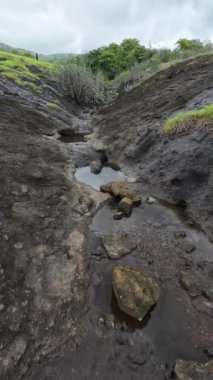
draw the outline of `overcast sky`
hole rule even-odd
[[[199,38],[203,40],[213,40],[213,0],[0,0],[0,41],[16,47],[24,48],[42,53],[67,52],[80,53],[113,42],[120,42],[125,38],[136,38],[146,45],[150,44],[164,46],[172,46],[180,37]]]

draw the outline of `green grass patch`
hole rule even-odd
[[[198,110],[192,110],[181,113],[180,113],[169,118],[164,125],[163,130],[164,132],[168,133],[172,133],[185,131],[189,129],[198,127],[199,128],[207,128],[211,130],[213,130],[213,104],[206,106],[205,107]]]
[[[59,110],[60,108],[59,104],[53,103],[48,103],[47,106],[49,109],[55,110]]]
[[[0,76],[14,81],[17,85],[22,87],[26,87],[36,92],[41,91],[40,87],[42,79],[48,77],[54,70],[54,64],[50,62],[40,60],[40,61],[32,57],[21,54],[12,53],[4,51],[0,51]]]

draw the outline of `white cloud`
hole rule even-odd
[[[181,37],[208,39],[213,39],[213,0],[95,0],[50,0],[0,0],[0,41],[16,46],[44,53],[59,52],[82,52],[112,42],[119,42],[125,38],[138,38],[144,45],[149,43],[170,46]]]

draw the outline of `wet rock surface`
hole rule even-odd
[[[212,134],[198,130],[166,139],[160,132],[163,121],[174,112],[185,109],[195,108],[213,101],[212,82],[212,57],[206,56],[171,68],[147,81],[129,94],[121,96],[115,104],[95,114],[94,127],[99,128],[106,148],[107,159],[124,170],[115,174],[111,167],[104,167],[100,174],[93,176],[102,182],[91,181],[90,162],[101,160],[103,152],[92,147],[92,138],[86,143],[62,144],[56,137],[57,129],[70,127],[81,133],[91,131],[91,115],[68,103],[50,85],[44,95],[30,94],[7,81],[1,82],[0,109],[0,158],[1,162],[0,201],[0,320],[0,376],[3,380],[24,379],[116,379],[170,380],[174,377],[174,367],[177,376],[182,376],[180,369],[194,376],[207,370],[204,364],[211,359],[213,341],[211,336],[213,303],[212,290],[213,270],[212,243],[208,238],[212,233]],[[158,284],[160,296],[154,308],[140,321],[122,311],[113,292],[112,276],[117,267],[134,268]],[[121,193],[115,187],[113,197],[97,191],[103,183],[125,180],[129,177],[133,179]],[[139,207],[133,207],[130,218],[119,218],[118,203],[125,196]],[[53,100],[53,94],[60,98],[61,106],[58,114],[47,109],[46,104]],[[189,254],[184,247],[187,241],[196,247]],[[138,288],[131,283],[132,295]],[[124,283],[129,284],[131,276],[127,276]],[[138,195],[134,200],[130,195]],[[181,368],[180,360],[185,363]]]
[[[85,255],[85,242],[88,219],[99,204],[99,197],[94,198],[88,189],[82,192],[73,177],[76,155],[75,150],[62,144],[53,138],[45,137],[48,132],[56,133],[59,125],[77,119],[77,114],[81,117],[79,108],[70,106],[68,113],[66,101],[61,107],[59,119],[44,107],[46,103],[42,104],[42,99],[25,90],[16,95],[12,90],[7,94],[0,94],[0,159],[1,163],[0,182],[0,313],[0,379],[20,379],[32,365],[60,347],[65,347],[67,340],[72,339],[71,346],[75,346],[85,330],[84,319],[86,307],[86,292],[89,282],[88,260]],[[88,154],[78,152],[78,160],[85,163]],[[0,86],[10,86],[10,82],[2,84],[0,80]]]

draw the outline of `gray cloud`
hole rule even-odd
[[[59,52],[82,52],[112,42],[119,42],[126,37],[137,38],[145,45],[149,43],[164,46],[172,46],[180,37],[197,38],[204,40],[213,40],[213,0],[104,0],[60,0],[0,0],[0,41],[16,46],[44,53]]]

